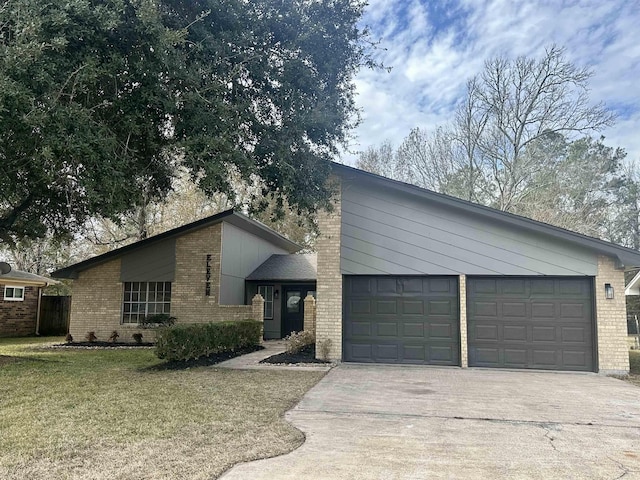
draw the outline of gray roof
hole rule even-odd
[[[12,269],[9,273],[4,274],[0,274],[0,284],[6,284],[12,281],[24,283],[28,283],[36,285],[42,285],[44,286],[52,284],[59,283],[57,281],[38,275],[27,272]]]
[[[252,272],[246,279],[251,280],[289,281],[316,280],[317,276],[317,258],[316,254],[274,254]]]
[[[169,238],[173,238],[206,227],[223,222],[227,222],[272,243],[276,246],[292,253],[301,250],[301,246],[289,240],[265,225],[231,209],[212,216],[187,224],[120,248],[110,251],[106,253],[52,272],[51,276],[57,278],[77,278],[79,272],[116,258],[140,248],[156,243]]]
[[[463,210],[482,217],[507,224],[526,231],[532,231],[542,233],[577,244],[606,255],[617,258],[620,264],[626,268],[640,266],[640,252],[635,250],[548,224],[514,214],[477,204],[406,183],[394,180],[341,164],[332,162],[332,172],[342,177],[359,180],[368,181],[381,187],[388,187],[426,199],[435,203]]]

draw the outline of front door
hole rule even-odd
[[[288,336],[291,332],[299,332],[303,330],[304,326],[304,300],[310,292],[315,297],[315,286],[311,285],[294,285],[283,287],[282,308],[283,316],[282,329],[283,327],[282,337]]]

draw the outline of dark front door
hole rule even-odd
[[[304,300],[309,293],[315,296],[315,286],[311,285],[293,285],[293,286],[283,286],[282,306],[283,318],[282,326],[283,330],[282,335],[283,337],[288,335],[292,332],[299,332],[303,330],[304,326]]]
[[[561,278],[545,277],[525,278],[469,277],[467,298],[469,366],[590,371],[594,370],[594,355],[595,351],[592,284],[591,278]]]

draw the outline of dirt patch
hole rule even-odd
[[[214,365],[226,360],[264,349],[264,346],[253,346],[238,350],[222,352],[205,357],[186,361],[170,361],[147,368],[150,370],[182,370],[194,367],[200,367]]]
[[[0,366],[1,366],[19,361],[20,359],[16,357],[8,356],[4,355],[0,355]]]
[[[303,347],[298,353],[292,354],[286,352],[269,357],[260,361],[260,363],[281,364],[329,364],[330,362],[318,359],[316,359],[316,351],[315,344]]]

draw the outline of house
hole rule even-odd
[[[317,260],[316,342],[329,342],[332,359],[341,361],[583,371],[623,374],[629,371],[625,298],[624,270],[640,265],[640,253],[617,245],[334,163],[333,176],[337,185],[334,211],[320,215]]]
[[[304,303],[294,299],[315,290],[315,264],[312,257],[293,254],[302,248],[260,223],[231,209],[53,272],[52,277],[74,279],[69,333],[80,341],[91,330],[99,340],[107,340],[115,329],[123,341],[130,341],[133,333],[142,333],[145,339],[153,340],[153,330],[141,330],[139,323],[144,317],[164,313],[175,316],[180,324],[242,319],[264,316],[266,338],[280,338],[292,331],[282,326],[282,318],[293,328],[302,329],[294,317],[304,314]],[[264,297],[264,311],[256,315],[251,304],[252,297],[258,292]],[[282,301],[289,302],[283,309]]]
[[[0,291],[3,295],[0,299],[0,337],[33,335],[37,333],[39,323],[40,305],[42,290],[46,286],[55,282],[47,278],[34,274],[13,269],[5,262],[0,262]]]

